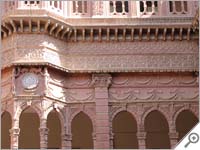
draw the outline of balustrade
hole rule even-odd
[[[140,13],[144,15],[156,15],[158,12],[158,1],[140,1],[140,7],[139,5],[140,9]]]
[[[110,13],[114,15],[118,14],[119,16],[119,14],[124,15],[126,15],[129,11],[129,2],[127,1],[110,1],[109,6],[110,4]]]
[[[186,14],[188,11],[187,1],[169,1],[169,9],[170,13],[175,15],[176,14]]]
[[[108,2],[100,2],[99,0],[99,3],[93,2],[87,0],[65,1],[38,1],[40,0],[26,1],[15,0],[13,1],[6,1],[2,3],[1,8],[2,6],[1,14],[2,16],[14,10],[39,9],[43,9],[48,11],[53,12],[66,18],[69,17],[73,17],[77,16],[84,17],[94,17],[96,14],[95,10],[103,13],[98,13],[98,16],[106,17],[111,16],[124,16],[141,17],[146,16],[150,17],[159,16],[159,17],[166,16],[170,17],[171,16],[177,15],[179,16],[183,14],[189,14],[189,12],[194,12],[189,9],[194,5],[189,4],[187,1],[164,1],[162,2],[154,0],[146,1],[139,1],[133,2],[135,1],[119,0],[111,0]],[[105,13],[107,8],[107,13]],[[137,13],[134,12],[137,10]]]

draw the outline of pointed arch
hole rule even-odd
[[[61,115],[54,109],[55,110],[53,110],[48,114],[47,119],[47,128],[49,129],[48,136],[48,148],[51,149],[61,149],[61,135],[62,131],[61,128],[61,120],[59,116]]]
[[[143,126],[146,118],[151,112],[156,111],[160,112],[165,118],[167,121],[168,123],[170,119],[169,118],[168,114],[166,114],[166,112],[161,109],[154,107],[151,108],[147,111],[144,112],[141,118],[141,122]]]
[[[91,118],[85,113],[82,111],[80,112],[74,116],[71,122],[71,126],[72,140],[72,148],[80,148],[89,149],[93,148],[93,137],[92,135],[93,131],[93,127]]]
[[[119,149],[137,149],[138,147],[137,132],[137,122],[135,118],[130,112],[126,111],[121,111],[116,114],[112,121],[112,126],[114,137],[113,144],[114,148]]]
[[[177,131],[179,136],[178,139],[179,140],[180,140],[195,126],[198,122],[198,118],[196,116],[191,110],[187,109],[182,109],[184,110],[179,111],[179,113],[177,113],[177,115],[175,119],[176,119],[175,121],[176,127],[176,131]],[[183,125],[184,123],[184,127]]]
[[[146,116],[144,123],[145,130],[147,134],[146,135],[146,148],[150,149],[157,148],[163,148],[168,149],[170,148],[169,131],[169,126],[166,118],[161,112],[157,110],[152,110],[154,111],[149,112]]]
[[[40,132],[39,134],[40,119],[38,114],[36,110],[32,107],[27,107],[22,111],[21,111],[19,119],[19,126],[20,130],[19,139],[19,148],[22,149],[32,149],[36,148],[39,149],[40,147]]]
[[[71,124],[73,119],[76,117],[74,116],[76,116],[80,113],[82,112],[83,113],[89,117],[92,122],[92,124],[93,132],[97,131],[95,129],[95,116],[91,115],[91,113],[86,112],[88,111],[79,110],[81,109],[78,110],[71,115],[69,120],[69,124]],[[70,129],[69,130],[71,131],[71,126],[69,127]]]
[[[14,119],[17,120],[19,119],[22,112],[27,109],[30,108],[34,109],[34,110],[37,114],[39,117],[40,119],[42,116],[42,110],[38,107],[35,105],[27,105],[27,103],[25,102],[23,103],[17,107],[17,109],[14,116]]]
[[[64,130],[65,126],[66,128],[65,123],[66,125],[64,110],[59,107],[55,108],[53,107],[55,106],[53,106],[49,107],[44,113],[44,116],[41,118],[45,117],[43,118],[47,119],[49,114],[53,111],[56,111],[58,113],[58,117],[61,125],[61,131],[63,134]]]

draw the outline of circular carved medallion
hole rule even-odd
[[[33,73],[28,73],[24,74],[24,75],[22,79],[22,84],[25,89],[32,89],[37,87],[39,81],[37,75]]]

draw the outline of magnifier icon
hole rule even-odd
[[[189,140],[187,144],[186,142],[185,148],[187,148],[190,143],[193,143],[194,144],[198,142],[199,140],[199,135],[196,133],[192,133],[188,136],[188,140]]]

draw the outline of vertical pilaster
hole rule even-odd
[[[143,125],[140,125],[138,129],[137,135],[138,141],[138,148],[141,149],[146,149],[146,133]]]
[[[169,135],[171,148],[174,148],[178,142],[178,133],[174,131],[175,132],[170,132]]]
[[[20,128],[16,127],[16,129],[14,126],[13,128],[8,131],[10,131],[11,141],[11,147],[9,148],[14,149],[18,149],[19,139]]]
[[[40,125],[39,132],[40,130],[40,148],[43,149],[47,149],[48,145],[48,132],[49,130],[46,125],[47,125],[47,120],[46,119],[42,119]]]
[[[170,129],[169,134],[171,148],[174,148],[174,145],[175,147],[178,142],[178,132],[176,132],[176,127],[174,122],[172,121],[168,123],[170,124],[170,126],[169,131]]]
[[[64,133],[62,136],[62,149],[71,149],[72,137],[72,136],[73,135]]]
[[[101,149],[106,149],[110,148],[110,135],[109,128],[110,130],[109,122],[109,118],[108,95],[108,88],[111,83],[111,75],[107,74],[93,74],[92,79],[93,84],[95,89],[95,94],[96,112],[96,143],[94,148]]]

